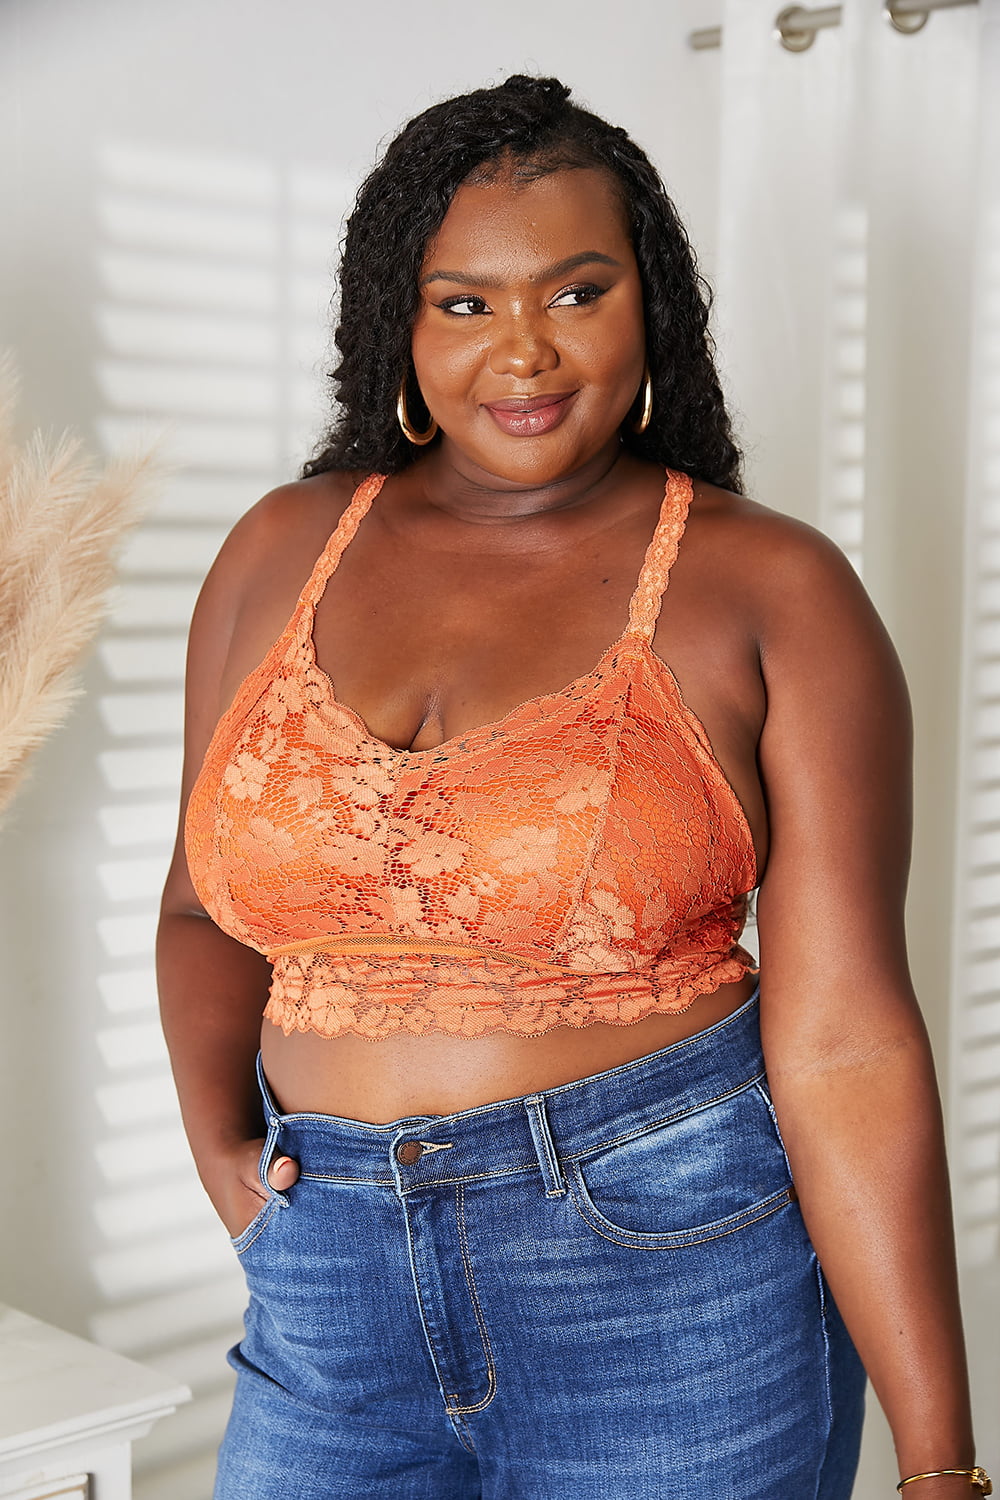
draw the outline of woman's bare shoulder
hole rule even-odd
[[[276,555],[306,550],[315,542],[322,548],[364,476],[344,471],[337,471],[285,483],[268,492],[248,509],[232,528],[219,552],[219,559],[237,569],[253,565],[262,559],[274,562]]]
[[[697,481],[691,513],[692,527],[719,581],[739,592],[763,627],[778,627],[785,623],[827,620],[845,611],[876,619],[874,608],[853,565],[840,546],[816,526],[748,497]]]
[[[249,508],[231,529],[205,578],[193,614],[189,639],[189,678],[204,675],[209,684],[217,684],[234,645],[238,656],[253,664],[285,622],[320,553],[363,476],[339,472],[286,483],[270,491]]]
[[[212,615],[217,625],[226,617],[234,621],[246,596],[257,595],[262,588],[269,596],[292,589],[297,595],[363,476],[345,472],[335,472],[279,485],[258,500],[235,523],[225,539],[205,579],[199,601],[199,613]]]
[[[758,567],[781,568],[811,562],[822,567],[824,560],[835,567],[846,561],[842,549],[818,527],[748,496],[729,491],[703,481],[695,481],[691,517],[711,526],[721,541],[747,552]]]

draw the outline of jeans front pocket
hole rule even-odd
[[[787,1161],[766,1097],[752,1082],[728,1096],[564,1162],[572,1199],[583,1220],[597,1233],[623,1246],[652,1249],[681,1248],[731,1234],[786,1206],[794,1197]]]
[[[265,1202],[246,1228],[239,1236],[230,1237],[230,1244],[237,1254],[242,1256],[268,1226],[277,1211],[290,1205],[290,1198],[271,1187],[267,1179],[267,1171],[274,1154],[280,1126],[280,1120],[273,1118],[269,1121],[267,1134],[258,1159],[257,1174],[266,1196]]]

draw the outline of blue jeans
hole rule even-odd
[[[845,1500],[850,1495],[860,1440],[865,1375],[823,1278],[799,1211],[763,1072],[756,994],[732,1016],[685,1041],[562,1087],[447,1115],[410,1116],[381,1126],[323,1114],[278,1114],[260,1074],[269,1128],[260,1168],[279,1152],[300,1160],[302,1177],[286,1195],[266,1187],[269,1201],[235,1244],[251,1290],[244,1340],[229,1354],[239,1379],[221,1454],[215,1500],[704,1500]]]

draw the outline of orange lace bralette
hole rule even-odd
[[[186,814],[186,845],[192,881],[208,913],[224,931],[265,954],[274,966],[266,1016],[285,1029],[380,1038],[396,1031],[534,1035],[558,1025],[629,1024],[652,1012],[675,1012],[755,966],[737,942],[757,875],[751,832],[701,723],[683,702],[675,677],[649,644],[692,497],[689,476],[668,470],[661,512],[631,603],[627,628],[590,671],[561,690],[523,703],[501,718],[426,750],[397,750],[373,736],[358,715],[338,702],[333,684],[317,663],[312,628],[316,605],[341,556],[382,486],[383,475],[362,482],[317,563],[284,632],[242,684],[212,738]]]

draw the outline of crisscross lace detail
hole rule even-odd
[[[660,516],[631,601],[627,628],[591,670],[559,692],[528,700],[500,719],[426,751],[401,751],[373,737],[316,663],[312,631],[316,603],[384,480],[375,475],[360,485],[317,563],[287,627],[218,724],[190,800],[185,827],[189,865],[200,899],[219,927],[271,957],[274,968],[267,1015],[287,1031],[352,1032],[376,1039],[396,1031],[534,1035],[557,1025],[628,1024],[654,1011],[676,1011],[752,967],[752,957],[736,943],[756,876],[753,842],[741,806],[718,765],[703,727],[682,701],[674,676],[649,646],[692,496],[689,476],[669,470]]]
[[[686,523],[693,488],[689,476],[669,470],[657,526],[646,553],[637,586],[630,601],[628,633],[651,642],[654,635],[663,597]]]
[[[314,611],[330,578],[335,571],[345,550],[353,539],[361,522],[384,485],[385,475],[372,475],[359,485],[329,539],[315,566],[312,574],[300,595],[300,604]]]

